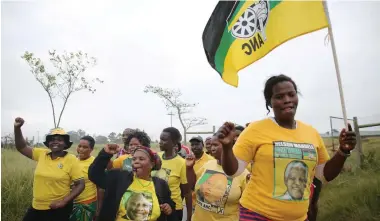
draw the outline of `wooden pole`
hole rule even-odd
[[[335,141],[334,143],[333,127],[332,122],[332,118],[330,115],[330,131],[331,135],[332,149],[333,153],[335,150],[335,143],[334,145]]]
[[[359,128],[364,128],[373,127],[380,126],[380,123],[374,123],[370,124],[367,124],[359,125]]]
[[[174,113],[171,111],[169,111],[171,112],[166,115],[170,115],[170,124],[172,128],[172,121]]]
[[[356,150],[358,153],[358,164],[361,169],[363,165],[363,163],[364,157],[362,147],[362,145],[360,133],[358,121],[357,117],[354,117],[353,120],[354,124],[354,128],[356,135],[357,142],[356,146]]]
[[[332,26],[330,18],[329,13],[327,2],[328,1],[323,1],[325,12],[328,22],[329,26],[328,27],[328,32],[330,37],[334,62],[336,71],[336,73],[338,84],[339,91],[341,104],[343,115],[345,126],[347,130],[348,128],[348,123],[346,110],[344,96],[341,79],[340,72],[337,55],[336,51],[335,42],[332,30]]]
[[[216,132],[215,127],[216,126],[213,126],[213,130],[211,131],[201,131],[197,132],[197,131],[190,132],[186,132],[186,134],[214,134]]]

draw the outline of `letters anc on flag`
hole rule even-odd
[[[236,87],[238,86],[238,71],[255,62],[263,57],[278,46],[291,39],[308,33],[328,27],[328,23],[324,8],[322,1],[279,1],[260,0],[256,1],[219,1],[210,18],[205,28],[202,36],[204,49],[209,63],[221,76],[226,83]]]

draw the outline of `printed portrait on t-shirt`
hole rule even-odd
[[[225,205],[227,201],[231,188],[232,182],[232,178],[228,177],[223,173],[218,172],[210,170],[206,170],[198,181],[196,185],[198,186],[196,193],[197,197],[197,204],[204,209],[212,212],[220,214],[224,214]]]
[[[295,201],[309,200],[311,179],[310,173],[316,166],[317,158],[317,154],[313,145],[311,144],[284,142],[280,141],[273,143],[274,151],[273,158],[274,156],[274,182],[273,197],[280,200]]]
[[[308,177],[307,165],[301,161],[291,161],[287,166],[285,170],[284,177],[284,182],[287,188],[287,191],[282,196],[278,197],[278,199],[289,200],[302,200],[307,184],[307,175]]]
[[[145,221],[149,220],[150,216],[151,216],[153,207],[152,197],[153,196],[149,193],[126,191],[122,198],[122,204],[124,207],[126,212],[127,213],[122,215],[122,218],[129,220],[140,221]]]

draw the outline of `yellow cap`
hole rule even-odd
[[[65,131],[64,129],[60,128],[53,128],[55,129],[51,129],[49,135],[68,135]]]

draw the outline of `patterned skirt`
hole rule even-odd
[[[93,221],[96,214],[97,204],[96,198],[87,201],[78,203],[74,203],[73,208],[73,210],[70,216],[70,221]]]
[[[270,221],[270,220],[263,216],[259,214],[249,210],[241,206],[240,207],[239,221]]]
[[[271,221],[271,220],[259,214],[249,210],[245,208],[240,205],[240,209],[239,217],[240,215],[239,221]],[[307,219],[304,221],[308,221]]]

